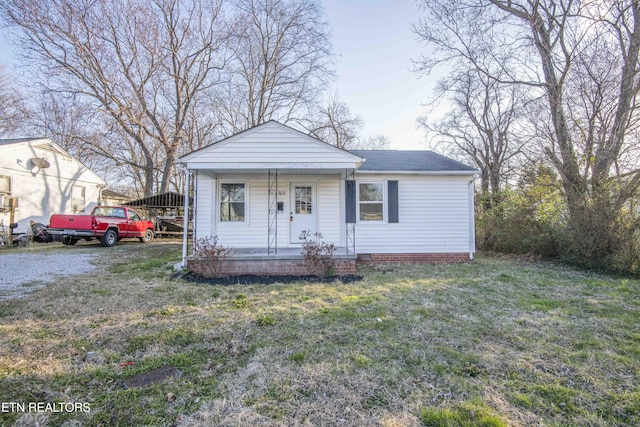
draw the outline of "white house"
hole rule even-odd
[[[301,234],[305,230],[321,233],[326,242],[334,243],[338,248],[337,254],[362,261],[460,261],[472,258],[475,250],[473,206],[473,184],[475,169],[431,151],[345,151],[274,121],[270,121],[183,156],[178,162],[192,174],[195,180],[194,217],[194,240],[209,236],[218,236],[220,244],[234,248],[236,256],[254,254],[254,261],[265,261],[300,254]],[[185,243],[183,265],[189,261]]]
[[[0,139],[0,197],[3,207],[0,211],[0,218],[7,227],[10,221],[9,198],[18,198],[14,221],[19,223],[16,233],[26,233],[31,220],[48,225],[50,215],[54,213],[76,213],[87,212],[98,203],[102,189],[107,185],[105,181],[59,146],[47,138]]]

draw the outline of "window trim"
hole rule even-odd
[[[12,198],[13,190],[13,176],[11,175],[0,175],[0,178],[6,178],[8,179],[9,187],[9,192],[0,191],[0,196],[5,196],[3,199],[3,204],[0,204],[0,210],[5,209],[9,209],[10,207],[10,199]]]
[[[217,187],[217,195],[216,200],[217,208],[216,206],[217,222],[219,224],[247,224],[249,221],[249,185],[248,181],[244,180],[224,179],[226,180],[219,180]],[[222,186],[225,184],[243,184],[245,192],[244,202],[244,221],[226,221],[222,220]]]
[[[85,186],[77,185],[72,185],[71,196],[71,208],[72,212],[77,213],[84,212],[86,208],[86,188]],[[74,190],[77,189],[82,189],[82,197],[74,197]],[[77,201],[79,200],[82,199],[81,205],[81,209],[77,209],[73,201]]]
[[[387,180],[356,180],[356,219],[357,223],[368,224],[386,224],[388,220],[388,205],[387,184]],[[360,197],[360,184],[380,184],[382,187],[382,202],[361,202]],[[382,220],[365,220],[361,219],[360,214],[360,209],[361,203],[370,203],[368,204],[381,203],[382,205]]]
[[[7,178],[8,180],[9,186],[9,190],[8,192],[0,191],[0,195],[5,195],[11,197],[12,191],[13,190],[12,186],[13,182],[12,177],[11,175],[0,175],[0,178]]]

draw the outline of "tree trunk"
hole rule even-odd
[[[175,163],[175,153],[167,153],[167,156],[165,160],[165,164],[163,170],[162,183],[161,181],[160,193],[164,193],[169,191],[170,182],[171,178],[171,174]]]
[[[154,184],[154,163],[152,159],[147,158],[147,161],[144,170],[144,176],[145,180],[144,187],[144,196],[149,197],[153,196]]]

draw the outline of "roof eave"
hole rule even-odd
[[[252,170],[261,169],[266,171],[270,169],[286,170],[291,169],[300,170],[309,169],[313,170],[332,169],[342,170],[347,169],[356,169],[360,167],[361,162],[317,162],[295,163],[232,163],[218,163],[191,161],[184,161],[176,163],[184,168],[191,170],[209,170],[232,171],[237,171],[245,169],[250,169]]]
[[[355,174],[374,174],[379,175],[383,174],[406,175],[447,175],[466,176],[479,174],[479,170],[464,170],[456,171],[452,170],[434,171],[421,171],[399,170],[357,170]]]
[[[274,120],[269,121],[242,131],[206,146],[186,154],[177,159],[178,164],[184,165],[195,158],[206,150],[216,149],[241,138],[259,131],[268,126],[276,126],[286,131],[295,132],[308,141],[315,144],[320,145],[326,148],[342,155],[352,161],[359,163],[364,162],[364,158],[347,150],[337,147],[303,132]]]

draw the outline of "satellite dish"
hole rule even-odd
[[[42,158],[32,158],[31,161],[33,164],[41,169],[45,169],[50,167],[50,164],[46,159]]]

